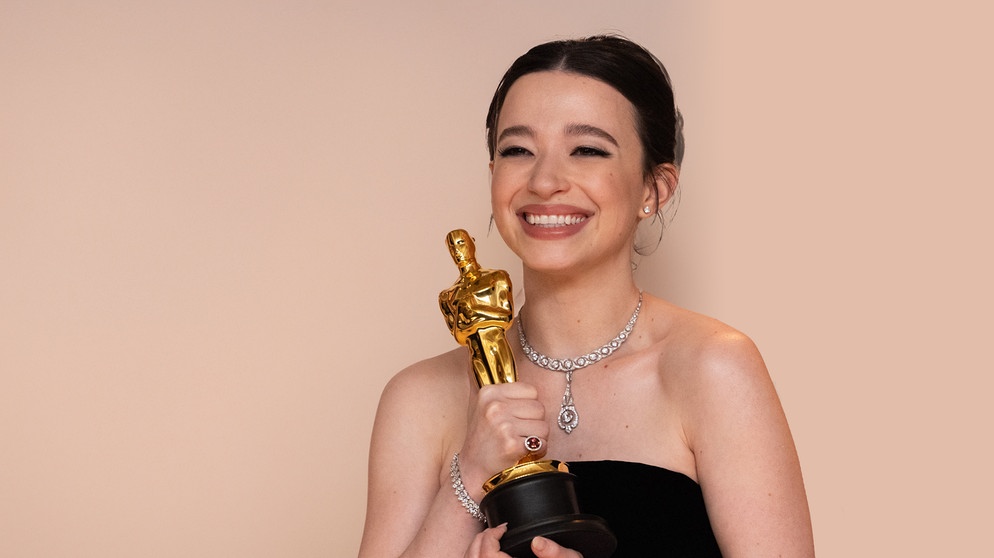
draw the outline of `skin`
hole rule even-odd
[[[482,483],[492,474],[513,464],[522,455],[525,436],[538,435],[553,458],[565,461],[613,459],[646,463],[686,474],[701,485],[717,540],[725,557],[814,556],[810,519],[796,451],[777,396],[759,351],[745,335],[713,319],[683,309],[646,293],[639,320],[628,342],[607,359],[574,374],[573,392],[581,422],[569,436],[554,425],[564,385],[563,375],[535,367],[522,356],[517,342],[510,343],[518,365],[518,382],[477,389],[469,371],[467,351],[461,348],[408,367],[393,378],[383,392],[371,441],[368,510],[360,557],[431,556],[503,557],[498,548],[504,526],[486,530],[464,510],[451,491],[448,470],[452,454],[460,451],[462,478],[474,500],[483,499]],[[541,72],[523,76],[511,87],[498,122],[498,153],[492,163],[491,200],[496,224],[506,243],[522,260],[526,304],[520,314],[532,345],[549,356],[578,355],[613,338],[629,318],[639,295],[630,266],[635,230],[640,220],[649,217],[676,187],[678,168],[662,164],[646,177],[631,104],[614,89],[598,80],[563,72]],[[568,215],[583,218],[575,225],[549,228],[529,224],[527,214]],[[580,556],[549,541],[536,538],[532,548],[540,558]],[[516,323],[507,335],[516,339]]]

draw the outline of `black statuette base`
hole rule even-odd
[[[501,550],[515,558],[535,558],[530,549],[531,540],[537,536],[548,538],[563,546],[577,550],[586,558],[609,558],[616,548],[616,539],[602,518],[592,515],[579,513],[574,486],[574,475],[563,472],[542,472],[508,481],[497,486],[484,497],[480,506],[486,516],[490,528],[507,522],[508,530],[501,539]]]

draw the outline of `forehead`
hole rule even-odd
[[[527,74],[519,78],[509,89],[499,116],[497,130],[516,125],[540,126],[544,124],[552,126],[578,123],[595,125],[607,129],[613,134],[628,132],[635,135],[635,108],[619,91],[607,83],[581,74],[559,71],[544,71]]]

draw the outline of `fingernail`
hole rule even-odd
[[[534,550],[540,551],[545,549],[548,543],[547,539],[540,537],[535,537],[532,541],[532,546]]]

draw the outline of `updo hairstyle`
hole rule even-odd
[[[619,36],[601,35],[582,39],[554,41],[536,46],[520,57],[510,66],[498,86],[490,105],[486,121],[487,139],[490,160],[494,161],[496,146],[497,122],[508,91],[519,78],[530,73],[546,71],[562,71],[591,77],[612,86],[634,106],[637,131],[643,148],[643,173],[648,180],[659,164],[670,163],[679,167],[682,161],[684,149],[682,129],[682,117],[675,105],[673,92],[667,71],[657,58],[638,44]]]

